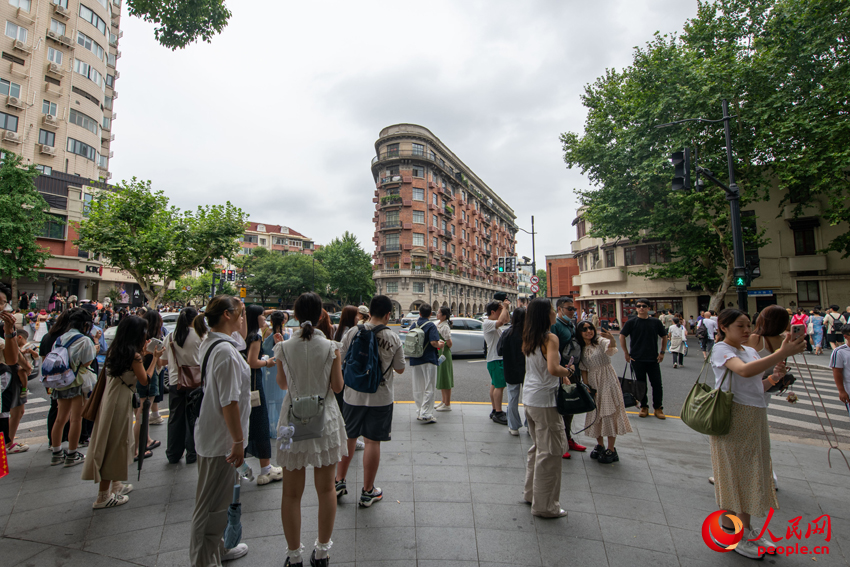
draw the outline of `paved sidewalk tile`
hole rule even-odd
[[[410,405],[399,403],[393,416],[393,440],[383,444],[376,484],[384,490],[384,499],[367,509],[356,505],[363,480],[362,451],[356,452],[348,474],[349,494],[339,498],[330,554],[333,566],[424,567],[622,566],[651,564],[657,567],[744,566],[750,562],[735,553],[714,553],[702,541],[701,530],[705,518],[716,509],[708,438],[691,431],[679,420],[630,420],[635,433],[616,439],[620,462],[603,466],[589,458],[589,451],[561,461],[561,505],[569,514],[559,519],[533,518],[523,496],[527,452],[532,442],[524,429],[517,438],[487,419],[490,406],[457,403],[453,412],[440,414],[436,424],[425,426],[416,421]],[[168,464],[161,449],[145,462],[140,481],[132,465],[129,480],[135,488],[127,505],[107,510],[91,510],[97,486],[79,480],[81,468],[49,467],[49,449],[35,444],[28,453],[9,456],[10,474],[0,481],[0,564],[4,567],[186,566],[197,479],[196,465]],[[810,520],[829,513],[833,527],[828,556],[782,555],[767,560],[788,567],[816,564],[829,567],[850,565],[850,547],[844,534],[850,533],[850,471],[834,450],[830,469],[825,448],[774,440],[771,454],[778,479],[780,506],[771,523],[773,533],[784,537],[788,521],[800,515],[802,532]],[[281,483],[261,486],[245,481],[242,491],[243,540],[249,547],[248,555],[227,565],[231,567],[280,567],[286,550],[280,519]],[[317,535],[318,501],[310,471],[302,499],[302,542],[309,552]],[[823,534],[810,539],[811,545],[823,545]],[[256,470],[259,462],[251,457],[247,463]],[[753,524],[760,527],[765,519],[753,518]]]

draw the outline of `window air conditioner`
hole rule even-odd
[[[40,151],[43,155],[44,154],[52,156],[55,156],[55,147],[44,144],[41,144]]]

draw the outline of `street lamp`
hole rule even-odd
[[[536,275],[536,261],[535,238],[534,221],[534,217],[532,214],[531,219],[531,230],[530,232],[518,226],[516,228],[526,233],[531,235],[532,239],[532,267],[533,275],[537,276]],[[532,293],[532,298],[536,298],[536,293]],[[522,258],[526,261],[528,260],[527,256]]]

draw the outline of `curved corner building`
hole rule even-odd
[[[434,309],[448,305],[455,316],[471,316],[480,313],[497,292],[506,292],[513,303],[517,298],[515,274],[498,274],[498,257],[515,255],[516,216],[511,208],[427,128],[413,124],[398,124],[384,128],[375,144],[376,155],[372,160],[371,167],[376,186],[374,197],[375,247],[373,276],[379,294],[385,294],[393,300],[396,318],[428,302]]]

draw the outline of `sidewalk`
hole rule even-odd
[[[384,491],[384,500],[364,510],[355,506],[362,475],[362,452],[358,452],[348,477],[350,494],[339,500],[330,565],[404,567],[538,566],[545,565],[691,567],[753,564],[738,554],[713,552],[703,542],[700,531],[705,516],[716,510],[713,487],[706,481],[711,471],[708,439],[690,430],[680,420],[630,417],[635,433],[618,440],[619,463],[601,466],[584,453],[563,461],[561,506],[570,512],[567,518],[547,520],[532,517],[522,499],[525,459],[530,440],[524,429],[518,438],[488,419],[488,405],[457,404],[452,413],[440,413],[436,425],[422,425],[414,419],[411,404],[395,405],[393,441],[383,444],[377,483]],[[48,447],[40,445],[26,453],[9,456],[11,474],[0,481],[0,562],[4,566],[187,566],[189,531],[197,477],[194,465],[168,465],[160,448],[144,466],[140,483],[131,467],[131,503],[115,509],[91,511],[97,487],[79,480],[82,468],[49,467]],[[774,440],[771,453],[779,481],[779,504],[769,527],[785,546],[789,521],[802,515],[799,525],[804,536],[809,522],[826,513],[831,516],[832,541],[824,543],[822,534],[791,541],[790,545],[829,545],[829,555],[767,557],[785,566],[850,565],[850,471],[834,450],[830,470],[825,448]],[[233,567],[278,567],[284,563],[286,546],[280,522],[278,484],[261,487],[246,483],[242,492],[243,539],[250,547],[247,557],[227,564]],[[309,550],[316,536],[317,498],[309,485],[304,494],[302,541]],[[579,442],[593,443],[580,435]]]

